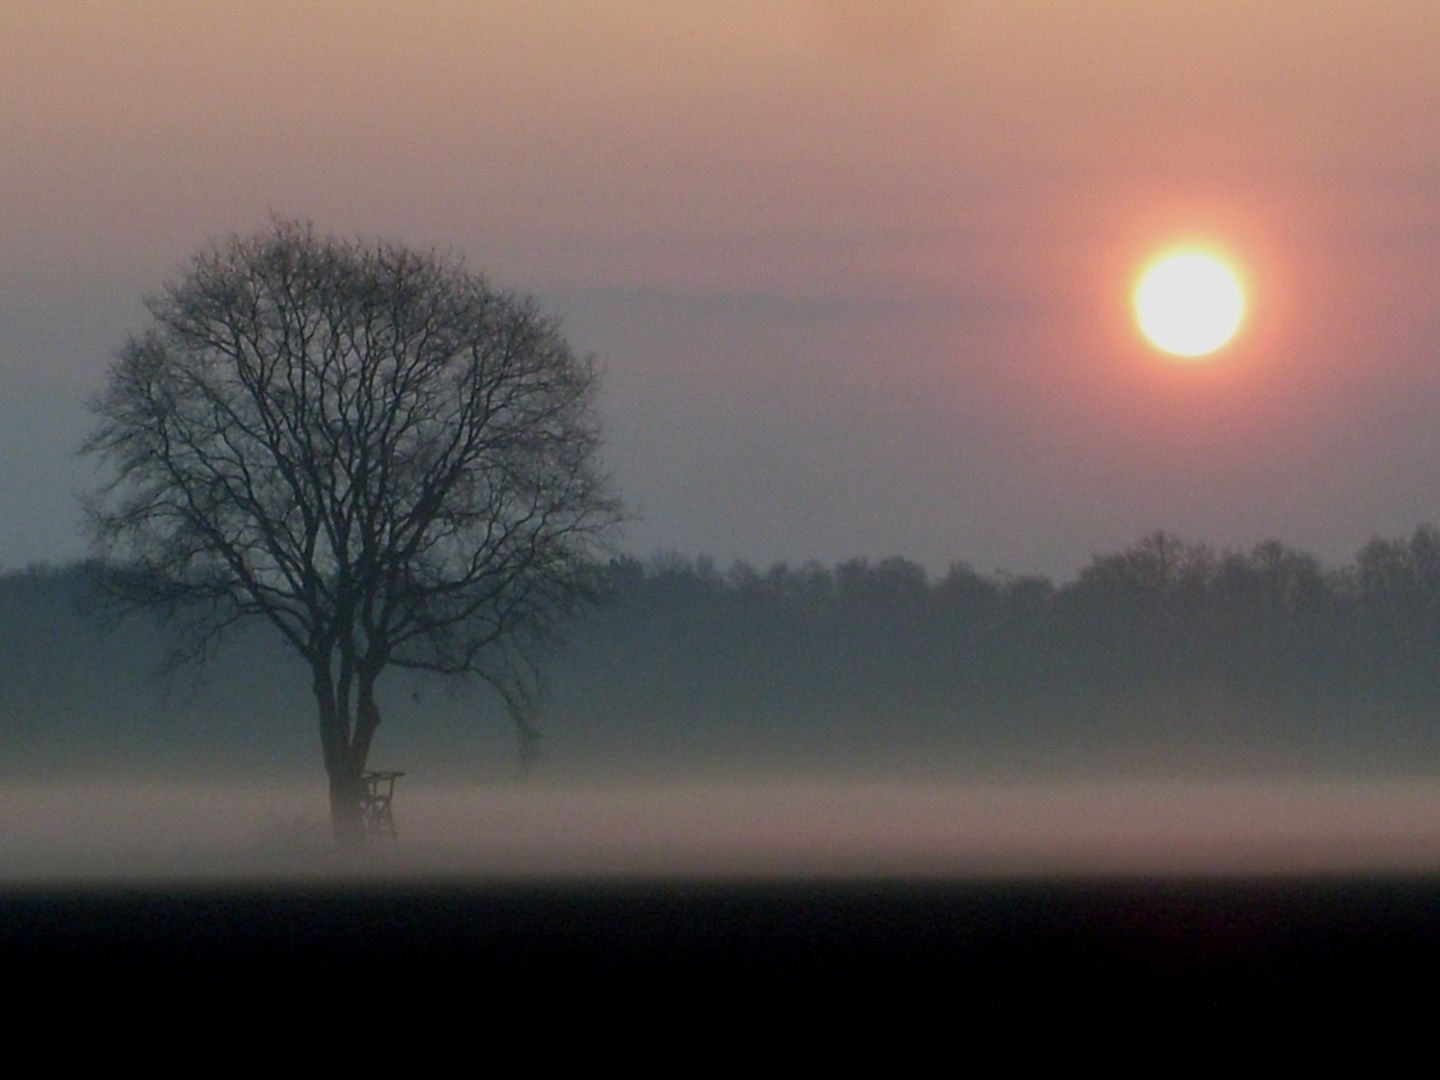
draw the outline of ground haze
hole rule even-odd
[[[0,797],[6,829],[0,841],[0,880],[5,883],[312,879],[338,876],[578,879],[688,876],[753,878],[1016,877],[1440,873],[1440,787],[1430,782],[1134,782],[1011,785],[826,782],[758,782],[559,786],[540,781],[456,790],[402,782],[395,799],[399,841],[382,840],[360,857],[339,857],[331,846],[320,785],[303,788],[134,784],[11,786]]]

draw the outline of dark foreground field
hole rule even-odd
[[[691,995],[723,992],[739,1005],[764,1001],[899,1002],[915,997],[998,1009],[1119,1002],[1220,1007],[1278,1001],[1365,1002],[1408,994],[1440,961],[1440,877],[1387,878],[1034,880],[1001,882],[861,880],[775,882],[647,880],[585,882],[323,884],[13,888],[0,895],[0,953],[10,986],[66,984],[70,1003],[123,1003],[143,987],[153,1004],[200,1000],[216,990],[257,987],[264,1003],[371,996],[376,1003],[446,996],[457,986],[546,1012],[683,1002]]]

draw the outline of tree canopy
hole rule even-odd
[[[113,479],[91,502],[89,520],[111,592],[132,604],[160,608],[175,618],[186,655],[204,654],[237,622],[263,620],[273,627],[310,667],[337,834],[356,832],[365,765],[379,719],[375,682],[390,666],[477,677],[499,692],[526,737],[537,649],[550,640],[558,619],[591,596],[595,558],[621,510],[599,465],[594,365],[574,354],[554,323],[530,300],[495,288],[457,261],[391,244],[351,242],[320,236],[306,223],[278,222],[265,233],[227,239],[194,257],[184,274],[148,302],[153,324],[121,348],[105,389],[91,405],[98,422],[84,448],[113,468]]]

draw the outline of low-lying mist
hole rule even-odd
[[[155,678],[166,651],[163,630],[140,618],[104,630],[89,614],[79,568],[0,576],[0,877],[16,881],[375,873],[464,875],[1245,873],[1437,871],[1440,857],[1440,538],[1423,528],[1407,541],[1373,541],[1350,566],[1332,569],[1278,544],[1221,554],[1159,534],[1089,565],[1070,583],[980,574],[961,564],[937,581],[905,560],[756,570],[675,559],[614,564],[607,603],[575,626],[549,666],[540,760],[524,772],[503,708],[475,689],[396,674],[384,685],[383,722],[369,767],[406,770],[395,792],[398,840],[382,837],[361,857],[337,856],[331,843],[314,710],[304,672],[261,627],[239,634],[206,668]]]
[[[711,876],[773,877],[1383,873],[1440,872],[1440,787],[1430,782],[1131,781],[1013,784],[812,781],[604,784],[555,784],[531,781],[459,789],[402,782],[394,804],[399,837],[377,836],[364,852],[341,854],[332,844],[321,786],[269,788],[236,784],[60,784],[7,787],[0,796],[0,880],[4,883],[269,879],[365,876],[524,878]]]

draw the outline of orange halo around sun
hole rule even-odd
[[[1134,294],[1135,313],[1142,333],[1159,349],[1178,356],[1195,357],[1215,352],[1234,337],[1245,315],[1245,295],[1238,276],[1222,261],[1203,252],[1188,250],[1168,253],[1149,265],[1141,277]]]

